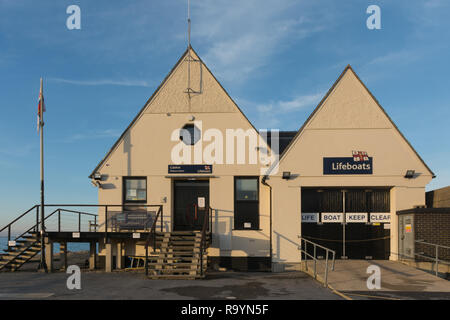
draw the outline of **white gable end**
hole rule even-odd
[[[432,173],[396,127],[381,107],[349,66],[341,76],[301,129],[281,158],[279,172],[287,171],[296,172],[302,177],[318,177],[325,176],[323,158],[352,157],[352,151],[359,151],[367,152],[368,156],[373,158],[373,171],[371,175],[344,175],[348,177],[382,177],[389,179],[394,177],[403,179],[405,172],[410,169],[415,170],[418,176],[427,180],[425,184],[432,178]],[[365,180],[366,185],[372,182]]]

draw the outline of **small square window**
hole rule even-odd
[[[258,199],[258,180],[253,178],[249,179],[244,179],[240,178],[242,179],[236,179],[236,200],[241,201],[252,201],[250,200],[257,201]]]
[[[146,184],[147,184],[146,178],[130,177],[126,177],[128,178],[124,178],[124,202],[146,202],[147,194],[147,188]]]

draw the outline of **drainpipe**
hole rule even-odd
[[[268,184],[267,184],[266,180],[268,176],[266,175],[261,179],[262,184],[268,187],[269,187],[270,191],[270,254],[271,270],[272,272],[272,259],[273,255],[272,250],[272,187]]]

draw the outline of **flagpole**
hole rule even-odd
[[[43,116],[44,112],[43,89],[43,80],[41,77],[40,82],[40,87],[39,106],[40,104],[39,113],[39,118],[40,140],[40,183],[41,205],[41,228],[40,232],[41,248],[41,256],[39,268],[40,270],[44,270],[47,274],[48,271],[45,259],[45,225],[44,221],[45,217],[44,208],[44,156],[43,133],[44,121]]]

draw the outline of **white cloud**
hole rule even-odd
[[[319,93],[300,95],[295,96],[292,99],[272,101],[267,103],[256,103],[252,101],[240,98],[236,99],[237,104],[241,106],[245,106],[245,108],[250,114],[251,110],[257,111],[254,115],[252,123],[259,129],[263,128],[270,129],[274,129],[278,128],[281,130],[286,130],[286,120],[305,116],[305,110],[315,107],[324,96],[324,92],[319,92]]]
[[[376,57],[369,62],[368,61],[368,65],[387,64],[407,64],[412,62],[415,61],[420,58],[421,54],[416,50],[400,50],[402,51],[392,52],[385,55]]]
[[[77,85],[90,86],[112,85],[119,86],[126,86],[149,87],[153,87],[154,85],[146,81],[142,80],[127,80],[129,79],[121,80],[104,79],[92,80],[78,80],[58,78],[49,78],[48,80],[50,81]]]
[[[286,0],[271,1],[248,0],[244,1],[230,0],[215,0],[195,3],[192,11],[194,14],[193,39],[200,39],[206,43],[207,49],[203,58],[207,64],[211,65],[214,72],[223,80],[233,82],[246,80],[249,76],[260,68],[267,65],[278,50],[282,50],[282,46],[290,42],[307,37],[324,29],[327,24],[308,15],[308,11],[300,5],[304,2],[294,2]]]
[[[304,95],[298,96],[290,100],[285,101],[281,100],[264,104],[258,105],[257,108],[258,112],[265,114],[266,113],[273,112],[284,113],[293,112],[316,105],[317,105],[320,100],[324,95],[323,93],[316,93],[318,94]]]

